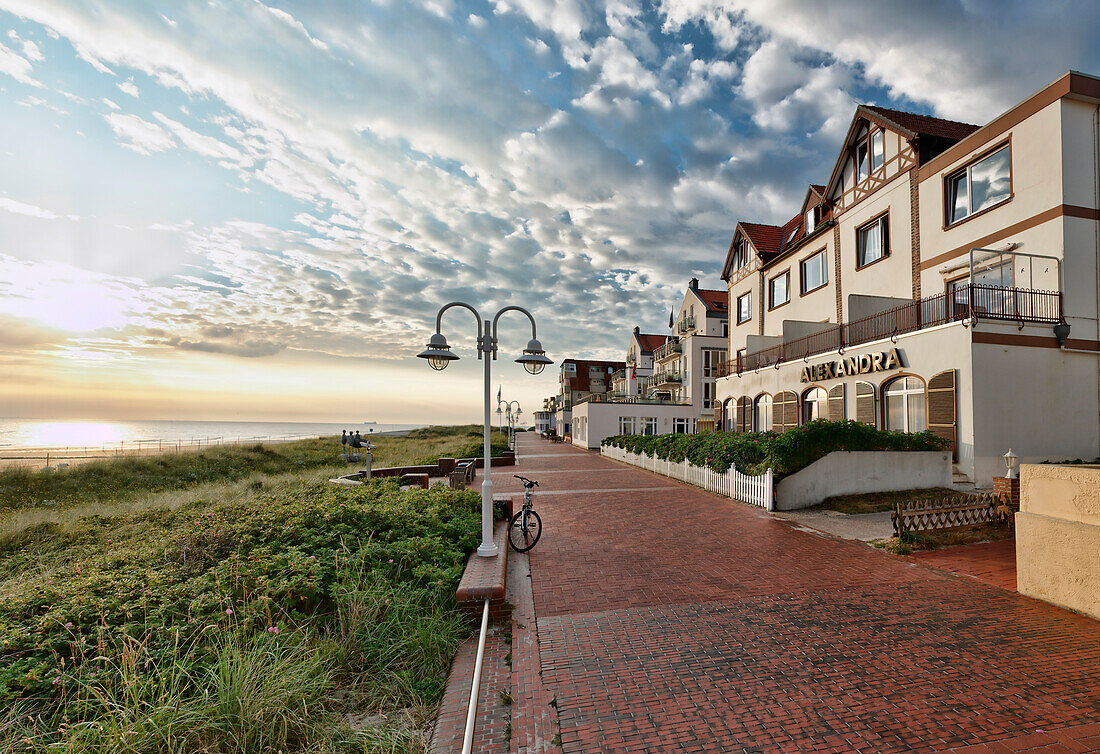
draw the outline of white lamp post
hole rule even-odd
[[[1017,456],[1013,452],[1010,447],[1008,452],[1004,456],[1005,463],[1007,469],[1006,478],[1011,479],[1016,478],[1016,468],[1018,460]]]
[[[514,431],[515,421],[521,411],[517,400],[504,402],[506,419],[508,432],[506,440],[509,448],[514,449]],[[517,413],[513,413],[512,408],[512,404],[516,405]]]
[[[441,322],[444,312],[453,307],[462,307],[472,312],[477,320],[478,330],[477,346],[478,358],[484,360],[484,481],[482,487],[482,541],[477,551],[478,555],[488,558],[497,555],[498,549],[493,539],[492,486],[491,477],[491,422],[490,361],[496,359],[497,347],[497,327],[500,316],[507,311],[520,311],[529,318],[532,328],[532,336],[520,358],[516,359],[531,374],[539,374],[549,364],[553,363],[545,354],[540,342],[536,338],[535,320],[528,310],[518,306],[507,306],[500,309],[492,319],[491,330],[489,319],[484,320],[475,308],[463,302],[451,302],[441,308],[437,315],[437,327],[426,348],[418,357],[426,359],[431,367],[437,371],[446,368],[449,362],[460,358],[450,350],[446,339],[441,333]]]

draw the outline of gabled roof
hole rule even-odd
[[[642,353],[649,353],[664,345],[667,336],[655,334],[633,333],[633,337],[637,340]]]
[[[778,250],[782,231],[782,227],[739,221],[736,226],[724,264],[721,279],[729,281],[735,248],[739,235],[746,237],[757,253],[758,257],[764,260],[769,259]]]
[[[934,136],[958,141],[977,130],[981,126],[875,106],[864,105],[857,108],[857,112],[864,110],[878,116],[877,120],[884,120],[883,124],[896,130],[911,138],[922,135]]]
[[[724,291],[703,289],[692,289],[704,304],[709,312],[726,314],[728,310],[727,300],[728,298],[728,291]]]
[[[824,193],[826,195],[832,190],[839,178],[848,155],[848,148],[853,142],[858,131],[859,124],[865,119],[897,132],[910,141],[918,141],[923,137],[932,137],[928,140],[942,144],[941,149],[959,141],[980,128],[975,125],[928,116],[869,105],[859,105],[856,109]]]
[[[825,192],[825,186],[814,184],[810,184],[804,197],[804,200],[801,206],[800,213],[805,213],[810,207],[815,206],[824,202]]]

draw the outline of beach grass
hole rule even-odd
[[[479,540],[479,498],[473,491],[401,490],[393,480],[348,487],[326,483],[339,464],[337,444],[331,440],[290,443],[269,448],[220,448],[163,459],[122,459],[40,475],[55,485],[25,490],[18,483],[36,475],[5,472],[4,490],[23,502],[0,511],[0,726],[0,752],[130,752],[423,752],[452,654],[472,628],[452,598],[466,558]],[[473,441],[469,428],[447,428],[407,438],[378,438],[376,457],[397,464],[429,453],[461,457]],[[52,505],[33,504],[44,488],[58,500]]]

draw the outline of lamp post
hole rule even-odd
[[[463,302],[452,302],[442,306],[437,315],[436,332],[432,335],[426,349],[417,356],[426,359],[431,367],[438,371],[445,369],[449,362],[460,358],[450,350],[446,338],[441,333],[441,324],[443,313],[453,307],[462,307],[472,312],[476,318],[478,331],[477,346],[478,358],[484,360],[484,481],[482,487],[482,541],[477,551],[479,556],[490,557],[497,555],[498,549],[493,539],[492,485],[491,478],[491,360],[496,360],[498,319],[507,311],[520,311],[530,320],[533,334],[520,358],[514,359],[533,375],[541,373],[545,366],[552,363],[537,339],[535,321],[530,312],[520,306],[505,306],[495,314],[490,325],[488,318],[483,319],[475,308]]]
[[[1018,462],[1018,458],[1011,449],[1004,455],[1004,459],[1007,469],[1006,478],[1010,479],[1014,479],[1017,475],[1015,470]]]
[[[504,402],[506,418],[508,426],[508,433],[507,440],[509,448],[514,449],[514,435],[515,423],[522,412],[520,404],[515,400]],[[516,413],[512,412],[512,404],[516,405]]]

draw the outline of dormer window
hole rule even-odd
[[[856,181],[861,182],[869,176],[868,141],[865,131],[857,143],[856,152]]]
[[[807,235],[811,234],[814,230],[816,226],[815,219],[817,212],[817,207],[807,210],[805,218],[805,231]]]
[[[871,171],[873,172],[883,167],[884,163],[884,132],[881,130],[876,130],[871,134],[870,141],[870,151]]]
[[[733,268],[738,270],[747,265],[750,257],[749,246],[747,239],[742,238],[736,246],[734,253],[733,264]]]
[[[857,144],[855,156],[856,160],[856,182],[864,181],[871,173],[881,168],[884,164],[885,159],[884,150],[884,133],[880,128],[868,133],[863,131]]]

